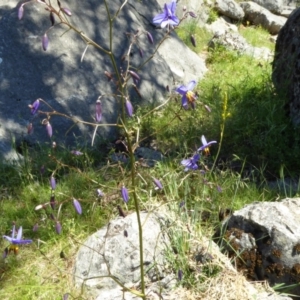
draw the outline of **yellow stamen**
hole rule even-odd
[[[192,91],[188,91],[186,94],[186,97],[189,103],[191,103],[195,102],[196,98],[194,93]]]

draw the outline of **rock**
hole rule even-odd
[[[300,223],[299,219],[300,209],[300,197],[293,199],[285,199],[279,202],[259,202],[251,204],[236,212],[222,224],[224,241],[220,243],[227,249],[231,257],[235,257],[235,261],[238,268],[251,280],[267,280],[271,286],[280,283],[291,285],[300,281]],[[295,287],[290,293],[299,295],[300,291],[300,287]]]
[[[106,78],[104,71],[114,72],[109,58],[93,47],[88,48],[81,63],[81,56],[86,46],[80,37],[71,32],[64,33],[66,28],[57,25],[48,31],[50,25],[49,14],[44,8],[42,3],[34,1],[26,4],[23,19],[18,22],[17,13],[18,0],[0,0],[0,34],[2,41],[0,48],[0,124],[0,154],[5,158],[11,158],[14,152],[11,147],[12,137],[18,140],[27,135],[27,126],[29,122],[34,122],[34,131],[30,142],[51,143],[44,126],[39,125],[43,117],[32,118],[28,107],[36,98],[43,98],[54,110],[71,116],[73,120],[53,116],[50,121],[53,128],[53,139],[58,144],[74,145],[74,143],[90,142],[93,128],[83,125],[77,126],[68,131],[77,119],[93,122],[95,103],[99,95],[103,95],[102,99],[103,113],[102,123],[114,123],[119,112],[118,104],[111,95],[115,92],[114,84]],[[142,100],[131,86],[130,91],[133,105],[146,104],[154,100],[160,102],[165,98],[166,86],[172,87],[176,84],[185,84],[192,78],[198,80],[203,77],[206,70],[204,61],[181,42],[175,33],[167,40],[151,62],[138,72],[141,78],[138,88],[142,96]],[[129,47],[129,40],[124,32],[151,32],[155,41],[155,45],[150,45],[145,34],[139,40],[139,47],[144,51],[144,58],[140,57],[138,46],[133,47],[130,59],[133,67],[137,67],[153,53],[158,42],[166,31],[156,28],[151,22],[153,17],[163,11],[155,0],[148,1],[146,5],[139,1],[129,0],[120,13],[116,21],[113,34],[115,57],[118,67],[126,68],[126,61],[121,60]],[[109,35],[104,3],[94,0],[87,2],[70,1],[67,6],[73,13],[69,20],[87,35],[106,47]],[[99,135],[110,139],[115,136],[116,130],[102,126],[98,131]],[[49,49],[43,52],[41,44],[42,37],[47,30],[49,40]],[[123,1],[111,0],[109,4],[111,13],[115,13]],[[41,104],[41,111],[49,111],[47,105]]]
[[[287,19],[285,17],[279,16],[272,14],[269,10],[265,9],[259,5],[251,1],[247,1],[249,2],[241,2],[240,4],[243,9],[245,13],[245,19],[250,21],[252,24],[256,25],[260,25],[267,30],[272,34],[277,34],[282,27],[285,23]]]
[[[216,0],[215,3],[215,7],[217,11],[221,14],[226,16],[234,20],[239,20],[243,19],[244,15],[245,15],[243,10],[240,5],[233,0]]]
[[[213,48],[217,46],[217,45],[221,45],[228,49],[232,50],[237,51],[241,54],[246,54],[252,56],[257,59],[261,59],[268,60],[273,57],[272,51],[265,47],[254,47],[247,43],[247,41],[240,34],[233,32],[226,32],[223,34],[215,34],[213,38],[209,42],[208,46]]]
[[[281,14],[282,10],[283,12],[283,7],[286,1],[284,0],[253,0],[253,2],[254,2],[270,11],[271,12],[275,14]]]
[[[121,299],[122,293],[121,288],[115,281],[110,278],[100,276],[108,276],[110,274],[117,277],[125,286],[130,288],[139,284],[140,278],[139,240],[138,235],[137,215],[133,213],[124,218],[120,218],[113,220],[106,226],[89,237],[81,248],[79,249],[75,263],[74,279],[77,287],[83,285],[88,289],[95,299],[108,300],[117,299]],[[148,283],[160,281],[167,276],[164,271],[165,258],[163,253],[170,245],[169,240],[167,235],[163,234],[161,228],[163,220],[160,215],[152,213],[141,212],[141,221],[143,225],[143,241],[144,253],[145,279]],[[136,299],[129,297],[130,293],[126,293],[126,299]],[[175,276],[167,278],[174,281]],[[155,289],[154,285],[146,291]],[[115,298],[110,298],[113,294]],[[174,286],[171,283],[170,288]]]
[[[205,24],[205,28],[209,31],[213,33],[213,35],[217,35],[219,36],[231,31],[238,33],[238,29],[237,26],[226,21],[226,20],[222,15],[221,17],[217,19],[217,20],[210,24]]]
[[[273,64],[272,79],[278,93],[279,93],[287,99],[289,113],[292,120],[295,125],[300,125],[300,47],[300,28],[299,24],[300,16],[300,10],[299,8],[291,14],[286,23],[280,31],[277,38],[275,50],[275,54]]]

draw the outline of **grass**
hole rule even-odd
[[[168,231],[173,245],[178,251],[167,253],[170,271],[183,270],[183,279],[179,284],[182,289],[203,299],[218,299],[220,295],[211,287],[215,284],[226,284],[220,278],[234,279],[232,271],[226,269],[222,258],[211,261],[210,254],[214,252],[209,238],[220,223],[220,212],[228,210],[236,210],[254,201],[271,201],[281,197],[294,195],[297,191],[269,189],[265,183],[270,179],[277,179],[286,176],[293,177],[299,168],[299,129],[293,127],[285,113],[285,101],[277,95],[271,82],[271,67],[269,62],[264,62],[220,48],[209,50],[205,47],[210,36],[205,30],[196,27],[195,23],[189,23],[177,31],[180,36],[197,54],[205,53],[209,72],[197,87],[199,95],[196,109],[185,111],[180,108],[180,97],[174,94],[166,106],[148,117],[141,117],[152,108],[140,106],[135,114],[141,119],[140,135],[145,146],[154,145],[167,157],[153,168],[138,167],[137,187],[143,209],[150,205],[167,207],[174,222]],[[123,183],[127,186],[128,166],[112,161],[107,154],[101,156],[96,150],[87,148],[79,149],[85,154],[74,157],[67,148],[60,148],[55,151],[41,145],[33,149],[24,149],[23,157],[19,162],[11,163],[0,162],[0,197],[0,232],[9,236],[12,222],[24,227],[24,236],[35,240],[32,245],[21,248],[18,256],[9,255],[7,259],[0,261],[0,299],[61,299],[63,294],[69,292],[73,297],[84,298],[72,285],[72,268],[75,255],[82,242],[91,234],[118,215],[116,204],[122,205],[119,189]],[[208,140],[218,140],[223,135],[222,144],[211,146],[211,156],[201,158],[200,165],[205,172],[185,172],[179,162],[184,158],[190,157],[201,144],[200,138],[203,133]],[[265,32],[259,29],[245,28],[243,35],[255,46],[268,46]],[[54,171],[57,182],[55,197],[62,206],[57,205],[52,211],[49,205],[45,209],[35,210],[37,205],[49,202],[51,193],[48,180]],[[159,178],[165,186],[162,193],[149,192],[153,184],[152,177]],[[80,201],[83,209],[82,217],[77,215],[72,205],[73,197]],[[49,218],[50,213],[63,225],[62,235],[55,234],[55,222]],[[206,261],[201,268],[192,261],[195,256]],[[95,194],[98,188],[104,191],[106,197],[100,198]],[[197,46],[193,47],[190,40],[191,33],[196,37]],[[207,248],[200,248],[200,242],[206,239]],[[3,251],[8,244],[2,239],[0,247]],[[32,228],[37,222],[40,229],[33,233]],[[128,210],[133,211],[133,204],[129,202]],[[204,105],[211,107],[211,114],[206,110]],[[40,173],[42,165],[45,171]],[[246,283],[242,280],[241,288]]]

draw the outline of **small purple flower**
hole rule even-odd
[[[195,108],[195,104],[196,98],[197,98],[195,94],[192,90],[194,89],[196,85],[196,81],[194,80],[193,80],[189,82],[187,86],[182,85],[177,88],[176,91],[177,92],[182,95],[182,105],[185,109],[189,109],[188,108],[189,103],[193,109]]]
[[[34,115],[37,111],[39,107],[40,103],[40,100],[38,99],[36,99],[31,106],[30,104],[29,106],[31,109],[31,114]]]
[[[54,189],[55,191],[56,185],[56,181],[54,177],[52,176],[51,175],[50,181],[50,185],[53,191]]]
[[[84,154],[83,153],[77,150],[72,150],[71,153],[76,156],[80,156]]]
[[[82,214],[82,208],[79,201],[77,199],[73,198],[73,205],[77,213],[80,215]]]
[[[51,124],[48,122],[46,125],[46,127],[47,133],[50,138],[52,137],[53,131]]]
[[[132,117],[133,113],[133,107],[131,103],[128,99],[126,99],[126,103],[125,103],[128,116],[131,117]]]
[[[181,166],[182,164],[185,168],[184,171],[193,170],[197,170],[198,168],[197,162],[198,162],[200,158],[200,154],[196,153],[197,154],[194,154],[191,158],[182,160],[181,162]]]
[[[208,155],[210,154],[209,150],[209,146],[212,144],[217,143],[216,141],[212,141],[208,142],[207,141],[204,135],[203,136],[202,134],[201,139],[203,145],[196,151],[200,152],[198,151],[204,151],[205,154]]]
[[[143,50],[140,48],[139,49],[139,53],[141,58],[143,58],[144,54]]]
[[[62,227],[59,221],[56,221],[55,229],[58,235],[59,234],[60,234],[62,230]]]
[[[162,190],[163,188],[163,186],[159,180],[155,178],[153,178],[153,181],[156,186],[156,189],[158,189]]]
[[[24,4],[23,4],[19,7],[18,12],[18,19],[21,20],[23,16],[24,12],[24,6],[23,8]]]
[[[99,123],[101,121],[102,117],[102,106],[100,98],[100,96],[96,102],[96,107],[95,112],[96,110],[95,116],[96,122]]]
[[[121,190],[121,194],[124,201],[126,204],[129,200],[129,196],[128,191],[125,187],[126,186],[122,186]]]
[[[171,3],[167,4],[164,5],[164,12],[158,15],[153,18],[153,23],[161,26],[161,28],[165,28],[167,25],[173,27],[171,26],[176,26],[179,24],[179,20],[178,18],[175,14],[176,10],[176,0],[173,0]]]
[[[220,194],[222,192],[222,188],[218,185],[217,184],[217,189]]]
[[[48,48],[49,44],[49,40],[46,32],[43,36],[42,41],[42,47],[45,52]]]
[[[147,37],[150,44],[153,44],[154,42],[153,37],[150,32],[147,32]]]
[[[192,18],[197,18],[197,16],[194,12],[190,11],[189,14]]]
[[[22,226],[21,226],[16,235],[15,229],[15,225],[13,225],[12,233],[11,237],[4,235],[3,238],[7,240],[12,244],[15,245],[24,244],[28,244],[32,243],[32,240],[22,240]]]

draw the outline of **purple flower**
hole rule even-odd
[[[46,127],[47,133],[50,138],[52,137],[53,131],[51,124],[48,122],[46,125]]]
[[[195,108],[195,104],[196,96],[194,92],[192,91],[196,85],[196,81],[195,80],[191,80],[187,86],[182,85],[177,88],[176,91],[177,92],[182,95],[182,106],[186,109],[188,108],[188,104],[190,104],[193,109]]]
[[[80,203],[77,199],[73,198],[73,205],[77,213],[80,215],[82,214],[82,209]]]
[[[161,183],[158,179],[154,178],[153,177],[153,181],[156,186],[156,189],[161,189],[159,190],[163,189],[163,187]]]
[[[122,186],[121,190],[121,194],[124,201],[126,204],[129,200],[129,196],[128,191],[125,187],[126,186]]]
[[[3,238],[7,240],[12,244],[15,245],[24,244],[28,244],[32,243],[32,240],[22,240],[22,226],[21,226],[16,235],[15,229],[15,225],[13,225],[12,233],[11,237],[4,235]]]
[[[56,181],[54,177],[52,176],[51,175],[50,181],[50,185],[53,191],[54,189],[55,191],[56,185]]]
[[[185,168],[184,171],[193,170],[197,170],[198,168],[197,162],[198,162],[200,158],[200,154],[196,153],[198,154],[193,155],[191,158],[182,160],[181,162],[181,166],[182,164]]]
[[[100,96],[96,102],[96,107],[95,112],[96,110],[95,116],[96,122],[99,123],[101,121],[102,117],[102,107],[100,98]]]
[[[62,230],[62,227],[59,221],[56,221],[55,229],[58,235],[59,234],[60,234]]]
[[[55,22],[55,18],[53,12],[50,12],[49,18],[51,23],[51,26],[54,26]]]
[[[222,192],[222,188],[218,185],[217,184],[217,189],[220,194]]]
[[[190,39],[193,46],[196,47],[196,40],[194,36],[195,35],[191,35]]]
[[[133,113],[133,107],[131,103],[128,99],[126,99],[126,103],[125,103],[128,116],[131,117],[132,117]]]
[[[43,36],[42,41],[42,47],[45,52],[48,48],[49,44],[49,40],[46,32]]]
[[[203,136],[202,134],[201,139],[203,145],[196,151],[200,152],[198,151],[204,151],[205,154],[208,155],[210,154],[209,150],[209,146],[212,144],[217,143],[216,141],[212,141],[208,142],[207,141],[204,135]]]
[[[167,25],[170,26],[175,26],[179,24],[179,20],[177,16],[175,15],[176,7],[176,0],[174,0],[169,4],[165,4],[163,13],[162,13],[158,15],[153,18],[153,23],[161,26],[161,28],[165,28]]]
[[[40,101],[38,98],[37,101],[36,99],[32,105],[29,105],[29,106],[31,109],[31,114],[34,115],[37,111],[39,107],[40,103]]]
[[[197,18],[197,16],[194,12],[190,11],[189,14],[192,18]]]

